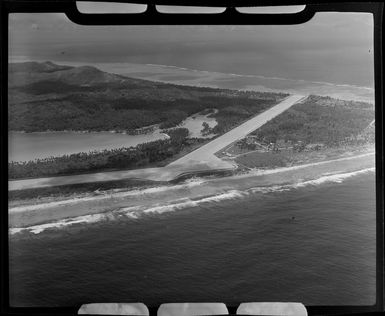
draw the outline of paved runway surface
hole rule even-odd
[[[128,179],[142,179],[160,181],[168,181],[173,179],[182,174],[187,173],[220,169],[232,169],[236,166],[230,162],[219,159],[214,154],[237,140],[241,139],[290,107],[305,98],[305,96],[299,95],[291,95],[278,104],[242,124],[192,152],[164,167],[156,168],[149,168],[132,170],[105,172],[68,176],[19,180],[9,181],[9,191],[33,188],[56,186],[83,183]]]
[[[169,166],[173,166],[190,163],[194,164],[195,163],[207,162],[211,159],[215,162],[216,160],[214,154],[234,142],[243,138],[266,123],[273,118],[288,109],[294,104],[298,102],[305,97],[301,95],[291,95],[283,101],[262,113],[254,117],[233,129],[201,147],[192,152],[169,164]]]

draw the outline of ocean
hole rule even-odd
[[[309,22],[299,25],[281,26],[263,25],[237,25],[183,26],[179,25],[93,26],[81,26],[72,22],[62,14],[10,14],[9,62],[32,61],[51,61],[59,64],[78,65],[93,65],[105,71],[121,74],[131,77],[180,84],[244,90],[284,92],[295,94],[314,94],[349,100],[357,100],[374,103],[374,93],[373,16],[368,13],[318,13]]]
[[[240,69],[230,69],[234,72],[223,72],[209,71],[198,64],[193,68],[180,67],[170,64],[135,63],[129,62],[105,62],[79,61],[54,59],[53,57],[46,57],[44,58],[34,58],[33,61],[44,62],[49,60],[61,65],[78,66],[91,65],[98,68],[103,71],[122,75],[129,77],[181,85],[250,91],[283,93],[307,95],[314,95],[327,96],[339,99],[374,103],[374,86],[373,82],[367,82],[356,85],[353,81],[348,83],[331,83],[328,77],[313,79],[305,76],[306,79],[295,79],[288,77],[269,75],[267,76],[255,74],[248,74]],[[31,61],[31,58],[14,56],[10,58],[10,62],[20,62]],[[354,78],[361,77],[354,74]]]
[[[367,305],[375,303],[376,231],[375,189],[374,170],[331,181],[311,181],[303,185],[267,190],[256,190],[251,194],[233,196],[227,199],[211,199],[204,202],[169,207],[166,211],[143,212],[136,216],[107,217],[102,221],[86,222],[33,232],[25,231],[10,235],[10,294],[11,306],[70,306],[93,302],[143,302],[149,306],[167,302],[202,301],[219,301],[233,305],[247,301],[295,301],[310,305]]]
[[[10,302],[12,306],[71,306],[94,302],[143,302],[149,306],[166,302],[219,301],[232,305],[247,301],[293,301],[311,305],[370,305],[375,303],[376,261],[376,223],[374,170],[341,177],[321,178],[296,185],[286,184],[251,191],[250,179],[222,179],[215,182],[219,188],[204,184],[189,188],[185,192],[207,190],[207,194],[223,188],[226,192],[198,201],[185,200],[171,205],[151,206],[145,210],[123,212],[105,216],[94,212],[68,222],[63,220],[30,230],[24,229],[9,234],[10,276]],[[261,91],[277,91],[290,93],[327,95],[335,98],[373,102],[374,91],[373,40],[373,18],[371,14],[321,13],[305,25],[281,26],[145,26],[113,27],[79,26],[56,14],[10,15],[9,53],[11,62],[31,60],[73,65],[88,64],[104,70],[132,77],[188,85]],[[305,174],[297,169],[287,181]],[[71,212],[77,203],[64,209]],[[72,212],[84,215],[80,209]],[[116,202],[112,197],[109,208]],[[180,195],[168,191],[169,196]]]

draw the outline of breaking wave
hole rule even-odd
[[[316,186],[327,183],[341,183],[345,180],[354,176],[370,172],[374,172],[376,168],[368,168],[352,172],[343,173],[337,174],[324,174],[319,178],[313,180],[299,181],[295,183],[291,184],[283,185],[276,185],[264,187],[257,187],[249,189],[253,193],[257,192],[264,193],[281,192],[301,188],[308,186]]]
[[[89,214],[91,215],[86,215],[72,218],[64,219],[50,223],[41,224],[27,227],[23,228],[10,228],[9,231],[12,234],[18,233],[26,230],[32,233],[37,234],[38,234],[47,229],[52,228],[60,228],[71,225],[85,223],[90,223],[97,222],[104,218],[105,218],[105,214]]]
[[[80,197],[58,201],[55,201],[32,205],[24,205],[10,208],[9,212],[15,213],[29,211],[35,211],[33,210],[48,208],[56,206],[61,206],[79,203],[79,202],[83,202],[108,199],[112,197],[117,198],[125,198],[123,197],[151,194],[186,188],[191,188],[195,186],[198,186],[205,182],[205,180],[201,178],[193,178],[188,180],[187,180],[181,184],[175,185],[168,185],[153,187],[142,189],[132,189],[134,190],[121,189],[105,191],[94,191],[95,195]]]
[[[284,77],[268,76],[248,74],[223,73],[222,72],[212,71],[201,70],[181,67],[172,65],[154,64],[145,64],[149,66],[164,68],[177,69],[185,71],[189,71],[201,73],[209,73],[216,74],[227,75],[235,77],[256,78],[264,79],[269,80],[275,80],[295,82],[304,83],[308,83],[324,85],[331,86],[340,87],[353,88],[364,89],[372,92],[375,89],[372,87],[355,85],[351,84],[340,84],[328,82],[320,81],[314,81],[301,79],[285,78]]]
[[[230,200],[244,196],[244,192],[236,190],[232,190],[227,192],[212,196],[206,197],[200,199],[194,200],[186,199],[183,201],[170,204],[166,205],[159,205],[143,210],[143,213],[147,214],[152,213],[156,213],[160,214],[162,213],[169,212],[190,207],[195,207],[200,205],[204,203],[214,202],[218,202],[226,200]]]
[[[161,214],[199,206],[208,203],[217,203],[228,200],[238,199],[258,193],[263,194],[275,193],[293,190],[310,186],[317,186],[328,183],[341,183],[345,180],[354,176],[376,171],[374,167],[351,172],[336,174],[330,174],[326,173],[317,179],[309,180],[299,180],[295,183],[290,184],[254,187],[244,190],[231,190],[211,196],[207,196],[196,199],[192,199],[186,198],[172,201],[167,204],[156,204],[149,207],[139,206],[135,206],[119,208],[115,210],[103,213],[86,215],[77,217],[64,219],[50,223],[41,224],[27,227],[17,228],[10,228],[9,232],[11,235],[22,232],[27,231],[34,234],[38,234],[48,229],[58,229],[77,224],[85,224],[99,222],[105,220],[114,220],[123,217],[135,220],[145,215],[156,214]],[[163,187],[140,190],[136,191],[143,193],[156,192],[166,189]],[[198,180],[192,180],[183,185],[196,185],[202,183]]]

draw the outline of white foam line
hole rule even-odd
[[[243,197],[253,193],[261,193],[265,194],[270,193],[288,191],[299,188],[305,187],[310,185],[317,186],[326,183],[341,183],[346,179],[357,175],[375,171],[374,167],[351,172],[336,174],[330,174],[326,173],[317,179],[304,181],[286,185],[277,185],[251,188],[244,191],[232,190],[226,192],[196,200],[192,200],[187,198],[175,201],[173,203],[165,205],[157,205],[147,208],[136,206],[127,207],[106,213],[93,214],[59,220],[55,222],[37,225],[21,228],[10,228],[8,233],[13,234],[28,231],[34,234],[38,234],[47,229],[57,229],[76,224],[81,224],[94,223],[102,220],[113,219],[115,214],[120,215],[124,215],[129,218],[138,219],[141,214],[148,214],[153,213],[162,214],[167,212],[171,212],[191,207],[195,207],[205,203],[219,202]]]
[[[170,190],[175,190],[197,186],[206,181],[202,179],[195,178],[197,179],[192,179],[185,182],[183,184],[171,186],[165,186],[153,187],[145,189],[131,190],[127,191],[110,193],[102,191],[100,191],[100,195],[94,196],[90,196],[78,198],[74,198],[61,201],[56,201],[38,204],[32,205],[20,206],[9,208],[9,213],[16,213],[29,211],[33,211],[52,207],[63,206],[74,204],[81,202],[101,200],[112,198],[124,198],[124,197],[141,195],[158,193]]]
[[[305,181],[297,184],[295,187],[301,187],[309,185],[318,185],[329,182],[337,183],[341,183],[346,179],[357,175],[366,173],[371,172],[375,172],[375,168],[373,166],[372,168],[368,168],[356,171],[350,172],[331,175],[324,175],[317,179],[313,180]]]
[[[347,84],[339,84],[321,81],[310,81],[302,79],[296,79],[280,77],[268,76],[259,75],[243,74],[225,73],[212,71],[212,72],[204,70],[200,70],[188,68],[184,68],[172,65],[150,64],[145,65],[160,67],[165,68],[169,68],[178,69],[186,71],[186,70],[196,72],[208,73],[233,76],[239,77],[267,79],[272,80],[291,81],[304,83],[321,84],[331,86],[342,87],[353,88],[366,89],[364,90],[374,91],[373,87],[362,86]]]
[[[253,176],[266,175],[278,173],[295,170],[321,165],[342,161],[351,160],[364,157],[370,156],[376,154],[374,153],[367,153],[363,154],[349,157],[345,157],[331,160],[323,161],[312,163],[305,164],[289,167],[284,167],[266,170],[255,170],[251,171],[248,173],[240,175],[235,176],[233,177],[240,178],[249,177]]]
[[[244,192],[236,190],[232,190],[227,192],[212,196],[203,198],[198,200],[192,200],[188,199],[183,202],[175,203],[167,205],[158,205],[144,210],[143,213],[159,213],[159,214],[176,210],[183,209],[187,207],[194,207],[199,205],[203,203],[216,202],[237,198],[244,196],[248,192]]]
[[[187,199],[183,199],[167,205],[158,205],[142,210],[141,213],[156,213],[160,214],[190,207],[195,207],[203,203],[218,202],[231,199],[240,198],[252,193],[267,193],[287,191],[311,185],[316,186],[326,183],[339,183],[348,178],[361,174],[375,171],[375,167],[371,168],[368,168],[352,172],[336,174],[323,174],[320,178],[287,185],[278,185],[259,187],[248,189],[244,191],[232,190],[226,192],[196,200]],[[126,208],[131,212],[133,208]]]
[[[376,171],[374,167],[368,168],[356,171],[344,173],[334,174],[325,173],[321,177],[316,179],[299,182],[292,184],[282,185],[278,185],[263,187],[257,187],[249,189],[251,192],[256,193],[256,192],[265,193],[277,192],[288,191],[294,189],[305,187],[310,185],[317,186],[326,183],[342,183],[344,180],[357,175]]]
[[[49,223],[42,224],[21,228],[10,228],[8,233],[13,234],[18,233],[24,231],[28,231],[34,234],[38,234],[42,232],[47,229],[58,228],[62,228],[66,226],[77,224],[86,223],[92,223],[100,221],[100,220],[108,218],[106,214],[93,214],[70,218],[65,219]]]
[[[137,211],[140,210],[140,207],[135,206],[123,208],[108,212],[92,214],[85,215],[69,218],[58,220],[53,222],[35,225],[26,227],[18,228],[10,228],[8,233],[13,234],[18,233],[24,231],[28,231],[37,235],[47,229],[51,229],[55,228],[57,229],[62,228],[76,224],[82,224],[93,223],[101,221],[101,220],[114,219],[116,215],[124,215],[131,218],[137,219],[138,217]]]
[[[233,190],[228,192],[194,201],[186,198],[183,202],[179,202],[168,205],[157,205],[143,210],[143,207],[137,206],[122,208],[106,213],[93,214],[59,220],[54,222],[19,228],[10,228],[9,232],[11,235],[25,231],[30,232],[34,234],[38,234],[48,229],[58,229],[77,224],[83,224],[94,223],[102,220],[113,219],[115,215],[124,215],[131,218],[136,219],[142,214],[155,213],[161,214],[161,213],[173,211],[186,208],[187,207],[194,207],[199,205],[199,204],[211,202],[217,202],[243,196],[245,194],[239,191]]]
[[[39,210],[53,207],[64,206],[83,202],[108,199],[111,198],[123,198],[129,196],[148,194],[152,194],[162,192],[169,190],[175,190],[197,186],[205,181],[201,179],[193,179],[180,185],[155,187],[139,190],[134,190],[115,193],[103,194],[96,196],[91,196],[79,198],[75,198],[61,201],[56,201],[32,205],[20,206],[9,208],[9,213],[14,213]],[[374,155],[374,153],[368,153],[350,157],[346,157],[330,160],[312,163],[289,167],[285,167],[266,170],[259,170],[251,171],[246,174],[233,176],[233,178],[242,178],[262,175],[266,175],[289,171],[315,166],[341,161],[349,160]]]

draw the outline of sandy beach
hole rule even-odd
[[[207,178],[194,178],[180,184],[162,186],[140,189],[98,192],[98,194],[85,194],[57,201],[43,201],[37,204],[36,200],[18,205],[16,204],[9,208],[9,225],[11,233],[16,233],[25,229],[37,233],[45,229],[95,221],[122,216],[136,218],[142,213],[160,213],[179,210],[186,207],[208,202],[239,198],[254,192],[271,192],[294,189],[301,186],[316,185],[326,182],[341,182],[345,179],[360,173],[373,172],[375,167],[375,155],[373,151],[361,154],[324,161],[268,170],[253,170],[246,173],[220,178],[211,177]]]

